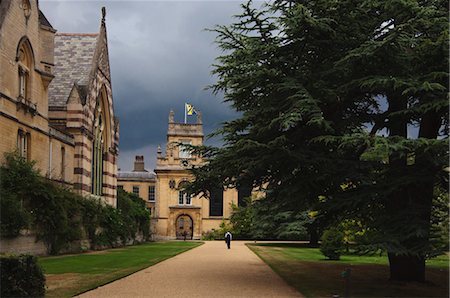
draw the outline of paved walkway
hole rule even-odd
[[[222,241],[208,241],[201,246],[133,274],[129,276],[86,293],[78,297],[203,297],[302,297],[296,290],[289,286],[267,265],[262,261],[240,241],[233,241],[230,250],[226,249],[226,244]]]

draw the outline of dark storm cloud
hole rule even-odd
[[[144,155],[148,169],[153,169],[156,161],[156,149],[159,143],[164,149],[166,137],[168,113],[170,109],[174,108],[176,121],[183,122],[184,102],[188,101],[203,112],[204,131],[209,134],[222,122],[236,117],[235,113],[225,104],[220,96],[215,96],[208,90],[203,89],[214,82],[214,78],[210,75],[214,58],[221,54],[214,43],[215,34],[203,29],[212,28],[217,24],[229,24],[233,21],[232,16],[240,12],[238,1],[219,2],[194,2],[110,1],[101,2],[85,1],[70,1],[58,2],[40,0],[40,7],[51,23],[60,32],[98,32],[101,15],[100,11],[102,6],[106,6],[107,10],[106,22],[107,26],[115,112],[120,119],[120,146],[119,167],[125,170],[131,169],[135,154]]]

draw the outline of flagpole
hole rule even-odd
[[[188,123],[187,122],[187,113],[186,108],[186,104],[185,102],[184,109],[184,124]]]

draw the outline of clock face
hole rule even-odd
[[[182,166],[185,167],[189,166],[189,161],[184,159],[184,160],[181,161]]]

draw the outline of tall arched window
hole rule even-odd
[[[103,155],[104,137],[103,139],[104,122],[101,103],[99,103],[95,111],[94,137],[93,143],[92,158],[92,170],[91,174],[92,184],[92,194],[97,195],[102,195],[103,177]]]
[[[98,96],[96,106],[94,113],[93,139],[92,148],[92,169],[91,173],[92,189],[92,194],[101,196],[103,193],[103,180],[104,158],[105,152],[108,152],[111,141],[111,127],[110,122],[111,120],[109,111],[108,96],[106,88],[102,87]]]
[[[18,92],[18,98],[29,99],[31,96],[31,78],[32,62],[33,64],[32,57],[32,53],[31,48],[27,39],[25,38],[20,42],[17,54],[18,70],[18,87],[19,85]]]

